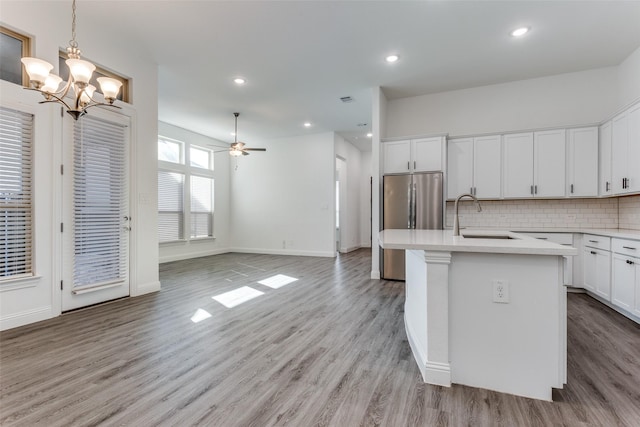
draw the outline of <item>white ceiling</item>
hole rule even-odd
[[[398,98],[617,65],[640,45],[640,1],[238,1],[78,1],[78,21],[108,22],[109,16],[114,16],[118,33],[131,41],[130,47],[159,64],[159,120],[225,141],[232,141],[233,111],[239,111],[239,138],[252,146],[265,138],[294,136],[312,132],[337,131],[364,148],[369,143],[364,135],[371,127],[371,87],[381,86],[389,99]],[[520,39],[511,38],[508,32],[520,26],[531,26],[530,34]],[[401,56],[396,64],[385,64],[384,57],[391,52]],[[236,76],[243,76],[248,82],[240,88],[231,81]],[[339,100],[343,96],[352,96],[355,101],[346,105]],[[314,125],[307,129],[301,125],[308,120]]]

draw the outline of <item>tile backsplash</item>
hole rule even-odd
[[[635,196],[619,197],[619,228],[640,230],[640,194]]]
[[[475,204],[470,200],[465,199],[459,203],[459,211],[460,227],[510,228],[514,229],[530,227],[535,228],[595,228],[612,229],[623,228],[640,229],[640,195],[620,198],[583,199],[541,200],[513,200],[481,201],[482,212],[477,212]],[[446,227],[453,227],[454,202],[447,202],[446,209]]]

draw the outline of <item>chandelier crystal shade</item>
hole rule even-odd
[[[43,94],[45,100],[39,103],[57,102],[64,105],[71,116],[76,120],[85,114],[87,109],[94,106],[104,106],[121,108],[113,104],[117,98],[122,82],[116,79],[102,76],[97,79],[106,102],[96,101],[93,97],[96,87],[89,83],[96,68],[92,63],[81,59],[81,52],[76,41],[76,0],[72,1],[72,37],[67,48],[68,58],[65,62],[69,69],[69,79],[61,89],[62,78],[52,73],[53,65],[41,59],[30,57],[25,57],[21,60],[29,77],[30,87],[24,89],[34,90]],[[71,102],[67,103],[64,98],[71,94]]]

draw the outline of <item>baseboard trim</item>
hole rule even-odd
[[[343,248],[340,249],[340,253],[348,253],[357,250],[361,248],[361,246],[355,246],[351,247]]]
[[[46,306],[12,314],[1,318],[0,319],[0,330],[5,330],[49,319],[55,317],[53,314],[53,306]]]
[[[159,260],[159,264],[189,259],[209,256],[222,254],[231,252],[231,250],[227,248],[220,249],[215,249],[203,251],[194,252],[190,252],[182,254],[175,254],[161,257]]]
[[[417,345],[415,342],[413,333],[407,322],[406,315],[405,313],[404,320],[406,333],[410,347],[424,382],[435,385],[439,385],[449,387],[451,386],[451,369],[450,364],[431,362],[428,361],[426,356]]]
[[[131,292],[132,291],[130,296],[133,297],[144,295],[146,294],[160,291],[161,287],[160,281],[153,281],[155,282],[146,283],[135,287],[135,291],[132,286]]]
[[[381,275],[379,270],[375,271],[372,270],[371,273],[371,279],[375,280],[379,280],[381,279]]]
[[[241,248],[233,247],[228,252],[246,253],[255,254],[283,255],[292,256],[326,257],[334,257],[336,256],[335,252],[331,251],[305,251],[285,249],[276,249],[254,248]]]

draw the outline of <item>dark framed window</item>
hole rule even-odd
[[[117,98],[119,100],[127,103],[131,103],[129,88],[129,79],[96,65],[96,69],[93,74],[90,84],[96,87],[95,92],[102,93],[100,89],[100,85],[97,81],[97,78],[102,77],[110,77],[122,82],[122,86]],[[69,69],[65,62],[68,58],[67,52],[63,51],[59,51],[59,61],[58,68],[60,72],[60,77],[65,81],[67,81],[69,77]]]
[[[22,57],[27,57],[31,55],[31,39],[27,36],[0,25],[0,79],[24,86],[29,86],[29,81],[28,76],[22,65],[21,60]]]

